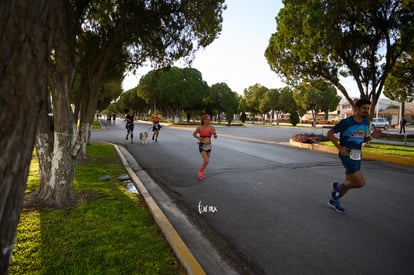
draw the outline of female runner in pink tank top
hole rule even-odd
[[[206,114],[202,116],[202,125],[197,127],[192,135],[198,140],[199,147],[199,151],[203,161],[199,171],[198,176],[200,180],[204,179],[204,170],[208,164],[212,147],[211,146],[211,137],[217,138],[217,134],[214,126],[210,125],[211,120],[210,115]]]

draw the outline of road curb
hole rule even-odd
[[[363,152],[363,154],[364,158],[377,160],[389,162],[399,164],[405,165],[414,166],[414,158],[412,158],[396,156],[380,154],[368,152]],[[325,146],[317,144],[310,144],[297,142],[290,139],[289,142],[292,145],[297,147],[306,149],[319,151],[324,152],[337,154],[338,150],[334,147],[330,146]]]
[[[117,145],[113,145],[115,148],[120,158],[122,163],[131,179],[133,181],[139,192],[143,197],[154,219],[160,228],[180,262],[183,265],[187,272],[187,274],[194,275],[205,275],[205,272],[201,266],[187,246],[176,231],[175,229],[158,205],[147,190],[141,181],[129,165],[125,157]]]

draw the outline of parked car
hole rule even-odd
[[[388,119],[384,118],[374,118],[372,124],[373,127],[376,128],[384,128],[382,129],[387,130],[389,127],[389,123]]]

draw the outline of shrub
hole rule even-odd
[[[291,124],[294,126],[296,126],[299,122],[299,116],[297,112],[296,111],[292,111],[294,112],[291,112],[290,117],[289,119]]]
[[[243,123],[245,123],[245,122],[247,118],[247,117],[246,113],[243,112],[240,117],[240,121]]]
[[[311,144],[329,140],[327,136],[314,134],[297,134],[292,136],[292,140],[298,142]]]

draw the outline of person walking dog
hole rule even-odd
[[[128,110],[125,118],[126,124],[127,135],[126,136],[126,140],[128,140],[129,135],[131,140],[131,144],[133,143],[133,139],[134,123],[134,116],[132,111],[130,110]]]

